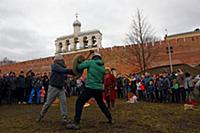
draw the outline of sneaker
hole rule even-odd
[[[89,103],[85,103],[84,106],[84,108],[86,108],[90,106],[90,104]]]
[[[70,123],[66,125],[67,130],[68,129],[79,130],[80,129],[80,125],[77,123],[73,123],[75,122],[71,123]]]
[[[72,120],[68,119],[68,117],[64,116],[63,118],[63,122],[66,123],[70,123],[71,121]]]
[[[40,115],[36,118],[36,122],[40,122],[44,116]]]
[[[112,119],[109,119],[107,123],[109,124],[113,124],[114,123]]]

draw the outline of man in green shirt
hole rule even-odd
[[[67,124],[67,128],[70,129],[80,129],[80,126],[79,126],[81,118],[82,110],[84,105],[90,98],[94,97],[98,105],[103,113],[104,113],[108,120],[108,123],[112,123],[112,117],[110,112],[103,101],[103,83],[105,67],[100,54],[98,53],[94,53],[91,60],[87,60],[78,65],[77,69],[81,71],[85,69],[87,69],[87,77],[84,90],[78,98],[76,102],[76,106],[75,113],[74,122],[69,124]]]

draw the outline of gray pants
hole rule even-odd
[[[50,84],[47,95],[47,99],[42,108],[42,109],[40,113],[41,116],[44,116],[53,102],[56,98],[57,97],[59,98],[60,102],[60,110],[63,117],[67,117],[67,113],[66,102],[66,97],[64,89],[59,89],[55,87],[52,87]]]

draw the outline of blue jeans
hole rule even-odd
[[[35,93],[36,90],[36,103],[38,103],[39,105],[40,101],[40,87],[38,88],[32,88],[31,93],[29,97],[29,99],[28,103],[31,104],[32,104],[33,97]]]

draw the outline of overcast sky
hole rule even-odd
[[[79,13],[79,20],[82,24],[81,31],[88,30],[97,29],[101,31],[103,35],[102,43],[103,47],[108,47],[116,45],[124,45],[125,34],[129,31],[132,17],[136,13],[136,9],[142,10],[144,15],[148,17],[148,22],[152,25],[155,30],[156,34],[160,39],[164,37],[166,27],[168,30],[168,34],[180,33],[194,30],[196,28],[200,28],[200,0],[0,0],[0,59],[7,57],[14,60],[20,61],[51,56],[55,54],[55,47],[54,42],[57,37],[74,33],[72,25],[75,19],[75,12]]]

